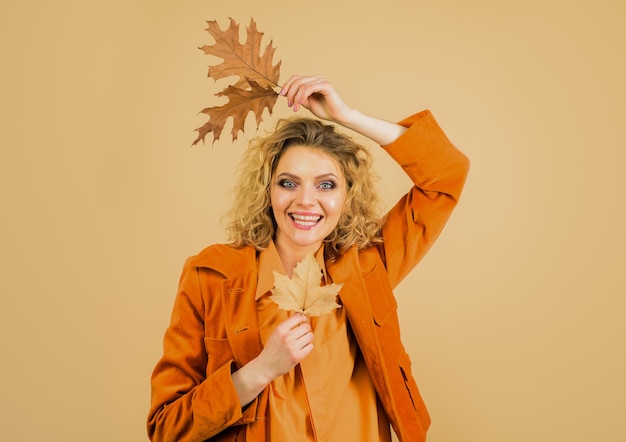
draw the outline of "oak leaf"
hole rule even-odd
[[[321,286],[322,270],[311,252],[294,268],[292,279],[274,270],[275,287],[272,291],[271,300],[284,310],[304,313],[309,316],[318,316],[329,313],[342,306],[336,302],[337,296],[343,284],[332,284]]]
[[[233,141],[237,139],[239,132],[243,132],[246,118],[251,111],[254,115],[257,126],[261,123],[263,111],[267,109],[271,114],[279,94],[273,89],[278,86],[281,61],[273,62],[275,51],[271,40],[266,46],[261,55],[261,42],[264,34],[258,30],[252,17],[248,27],[246,41],[242,45],[239,39],[239,25],[231,18],[228,28],[222,31],[216,21],[209,21],[207,30],[216,42],[212,45],[206,45],[200,48],[205,54],[222,58],[222,62],[209,67],[208,76],[216,80],[235,76],[237,81],[214,95],[227,97],[229,101],[225,105],[206,108],[200,112],[209,116],[209,121],[197,129],[198,135],[192,145],[195,145],[206,137],[209,133],[213,133],[213,143],[219,139],[229,118],[233,119],[233,127],[231,131]]]

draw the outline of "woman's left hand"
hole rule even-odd
[[[336,123],[355,131],[369,138],[382,146],[390,144],[406,131],[405,127],[374,117],[365,114],[345,104],[331,83],[322,76],[304,76],[294,75],[283,85],[280,94],[288,99],[288,106],[296,111],[301,107],[306,108],[318,118]]]
[[[301,106],[307,109],[317,117],[322,119],[331,121],[342,124],[346,121],[352,109],[345,104],[333,86],[328,80],[321,76],[305,76],[293,75],[283,84],[280,94],[288,99],[288,106],[297,111]]]

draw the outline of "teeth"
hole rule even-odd
[[[303,226],[309,227],[314,225],[318,222],[321,217],[322,216],[309,215],[305,215],[291,214],[291,216],[295,222]]]
[[[320,216],[306,215],[307,216],[303,215],[292,214],[292,216],[295,220],[300,221],[316,221],[320,219]]]

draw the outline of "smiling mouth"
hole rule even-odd
[[[323,217],[319,215],[301,215],[293,213],[288,214],[290,217],[298,227],[310,228],[316,225]]]

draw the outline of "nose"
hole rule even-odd
[[[316,201],[315,192],[315,188],[312,186],[302,186],[299,191],[296,199],[296,203],[300,205],[309,207],[315,205]]]

